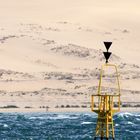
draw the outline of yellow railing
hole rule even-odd
[[[91,111],[93,112],[97,112],[98,110],[102,111],[101,110],[100,106],[102,102],[101,103],[101,99],[102,97],[112,99],[108,101],[108,104],[106,101],[106,106],[110,106],[111,107],[107,109],[110,110],[112,110],[115,114],[115,112],[119,112],[120,110],[120,104],[121,106],[120,99],[120,95],[91,95]],[[116,99],[115,101],[113,100]]]

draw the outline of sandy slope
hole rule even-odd
[[[104,63],[104,59],[102,53],[105,49],[102,41],[114,41],[111,50],[113,54],[110,61],[118,65],[120,71],[120,75],[122,92],[122,101],[140,102],[138,97],[140,90],[139,84],[140,80],[140,64],[139,57],[140,48],[139,46],[140,42],[139,38],[140,30],[139,26],[140,20],[140,13],[139,6],[140,2],[137,0],[133,1],[127,0],[122,1],[120,0],[116,1],[106,0],[104,2],[100,0],[76,0],[78,1],[70,0],[58,0],[44,0],[40,1],[38,0],[22,1],[14,0],[10,1],[6,0],[1,2],[0,15],[1,20],[0,27],[0,90],[1,88],[0,97],[0,106],[15,105],[23,108],[27,106],[38,108],[45,106],[54,107],[54,108],[63,105],[76,105],[89,107],[90,97],[91,94],[96,92],[98,83],[98,79],[100,66]]]

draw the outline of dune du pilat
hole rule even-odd
[[[89,140],[94,138],[98,139],[98,136],[102,138],[111,138],[108,126],[103,123],[111,123],[112,137],[119,140],[127,140],[132,139],[139,140],[139,135],[140,129],[138,125],[140,108],[140,85],[139,87],[140,79],[140,46],[140,30],[139,26],[140,20],[140,12],[139,8],[140,2],[136,0],[133,2],[129,0],[120,1],[100,0],[76,0],[78,1],[70,0],[26,0],[22,1],[14,0],[10,1],[6,0],[1,2],[0,7],[0,98],[0,118],[0,124],[2,129],[0,131],[0,139],[5,140],[27,139],[44,140],[60,140],[81,139]],[[111,64],[117,68],[117,73],[110,69],[106,72],[101,66],[103,65],[107,66]],[[119,86],[114,85],[114,78],[119,76]],[[113,100],[116,94],[119,98],[118,102]],[[114,113],[113,107],[118,109],[119,113]],[[90,100],[97,96],[99,97],[99,100]],[[104,121],[101,121],[102,117],[105,117]],[[105,125],[107,132],[104,131]],[[39,122],[36,125],[35,121]],[[25,124],[22,130],[21,127]]]

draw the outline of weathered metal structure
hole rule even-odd
[[[111,52],[108,52],[109,49],[112,43],[113,42],[104,42],[104,44],[107,50],[107,52],[103,52],[106,59],[106,63],[103,65],[102,65],[100,73],[100,77],[99,81],[98,90],[97,94],[92,95],[91,98],[91,110],[96,113],[98,114],[97,122],[96,127],[95,135],[94,140],[98,139],[102,140],[106,139],[107,140],[111,139],[115,140],[114,126],[113,117],[114,113],[119,112],[120,110],[120,87],[119,76],[117,68],[117,66],[113,64],[109,64],[108,61],[109,58],[111,54]],[[109,92],[111,93],[109,93],[102,91],[102,82],[103,74],[104,70],[106,67],[110,69],[111,68],[115,69],[114,76],[116,79],[116,89],[117,89],[115,93]]]

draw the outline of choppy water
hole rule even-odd
[[[12,113],[1,113],[0,116],[0,140],[93,140],[93,132],[95,128],[96,119],[96,115],[92,113],[21,113],[23,114],[16,113],[18,114]],[[116,139],[114,140],[140,140],[140,113],[121,113],[114,116],[115,124],[116,135]]]

